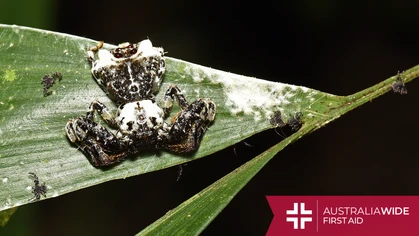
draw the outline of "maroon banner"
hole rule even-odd
[[[378,235],[383,236],[397,235],[410,236],[419,236],[419,196],[266,196],[274,216],[267,233],[268,236],[306,236],[310,235],[327,236],[337,235],[346,236]]]

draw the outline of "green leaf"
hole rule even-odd
[[[227,205],[234,197],[251,179],[255,174],[259,172],[262,167],[282,149],[289,144],[288,140],[295,140],[298,134],[296,133],[285,141],[281,142],[249,161],[192,197],[159,219],[136,235],[197,235],[203,231],[208,225]]]
[[[240,190],[280,151],[288,145],[307,134],[312,132],[322,127],[331,121],[352,110],[392,90],[392,86],[397,78],[397,76],[388,79],[378,84],[350,96],[341,97],[326,95],[316,101],[304,110],[305,116],[314,116],[313,119],[306,119],[302,128],[295,133],[225,176],[178,206],[136,235],[197,235],[203,231],[229,203]],[[419,76],[419,65],[407,71],[402,75],[405,83],[409,82]]]
[[[323,113],[332,107],[340,105],[339,97],[303,87],[265,81],[216,70],[172,58],[167,58],[167,70],[161,90],[165,91],[171,83],[179,86],[189,101],[205,97],[212,98],[217,106],[216,119],[207,131],[197,152],[187,156],[174,155],[166,152],[148,152],[127,160],[109,169],[100,169],[92,167],[86,158],[66,137],[64,126],[69,119],[85,114],[90,103],[96,98],[113,109],[116,108],[92,78],[86,52],[87,48],[97,44],[95,41],[70,35],[16,26],[0,25],[0,210],[31,203],[33,180],[29,178],[28,172],[34,172],[48,188],[47,198],[54,197],[111,180],[124,178],[162,169],[200,158],[218,151],[236,143],[254,134],[274,127],[269,122],[274,111],[281,110],[284,120],[297,112],[303,112],[304,122],[325,117]],[[64,78],[51,88],[52,94],[44,98],[41,80],[45,74],[51,74],[57,72],[61,72]],[[156,100],[161,100],[163,92],[159,92]],[[331,107],[327,106],[329,99],[333,103]],[[112,44],[104,47],[112,48]]]
[[[15,208],[11,208],[3,211],[0,211],[0,226],[5,226],[13,214],[16,212],[17,208],[16,206]]]

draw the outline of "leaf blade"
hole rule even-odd
[[[88,106],[94,99],[98,99],[113,110],[116,108],[92,78],[89,63],[86,58],[86,49],[97,43],[92,40],[75,36],[16,26],[0,25],[0,180],[0,211],[29,203],[33,182],[28,176],[29,171],[37,174],[41,182],[45,182],[48,188],[47,198],[54,197],[111,180],[124,178],[166,168],[203,157],[236,143],[254,134],[274,127],[269,123],[270,115],[276,110],[281,110],[285,119],[297,111],[306,110],[312,103],[325,96],[336,97],[318,91],[302,87],[265,81],[216,70],[172,58],[167,57],[167,71],[160,91],[165,91],[171,83],[179,86],[189,101],[206,96],[212,98],[217,106],[216,119],[205,135],[198,151],[188,156],[180,156],[165,152],[149,152],[127,160],[110,169],[97,169],[91,166],[84,155],[69,142],[64,131],[64,126],[68,119],[85,114]],[[63,79],[52,87],[55,92],[51,95],[44,98],[41,78],[46,74],[50,74],[61,71]],[[163,92],[157,94],[157,100],[161,100]],[[112,44],[104,47],[112,48]]]
[[[287,146],[290,142],[284,141],[275,145],[263,153],[252,159],[222,178],[181,204],[173,210],[169,212],[140,232],[136,235],[197,235],[203,231],[228,204],[234,197],[267,163],[270,160],[281,150]]]

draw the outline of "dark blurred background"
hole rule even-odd
[[[77,35],[116,44],[127,41],[135,42],[149,37],[155,45],[164,47],[169,56],[227,71],[269,80],[301,85],[339,95],[349,95],[379,82],[419,63],[419,1],[344,1],[328,0],[306,1],[241,1],[221,0],[205,1],[103,1],[3,0],[0,4],[0,23],[25,25]],[[407,84],[408,94],[403,96],[391,92],[355,110],[291,145],[281,152],[235,197],[231,203],[210,225],[202,234],[206,235],[265,235],[273,216],[265,198],[266,195],[378,195],[408,195],[419,194],[419,158],[417,149],[419,81]],[[181,203],[282,139],[272,129],[246,140],[252,147],[241,143],[200,160],[187,163],[178,182],[179,168],[173,168],[104,184],[19,208],[6,227],[0,229],[0,235],[133,235]]]

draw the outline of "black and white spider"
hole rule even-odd
[[[165,70],[165,60],[162,48],[153,47],[150,40],[145,40],[136,44],[122,43],[116,48],[110,51],[103,49],[103,42],[88,50],[88,57],[92,64],[92,73],[97,82],[113,101],[119,105],[115,117],[104,104],[98,101],[92,102],[85,117],[80,117],[69,120],[65,128],[68,138],[80,148],[87,155],[94,166],[108,166],[120,161],[129,156],[137,154],[146,149],[160,149],[178,153],[191,152],[198,149],[202,137],[210,124],[214,120],[216,112],[216,104],[209,98],[199,99],[189,104],[177,86],[171,85],[165,94],[162,106],[157,105],[154,98],[160,87]],[[182,110],[172,118],[170,125],[164,121],[170,113],[175,98]],[[113,132],[94,121],[96,110],[109,126],[119,131]]]

